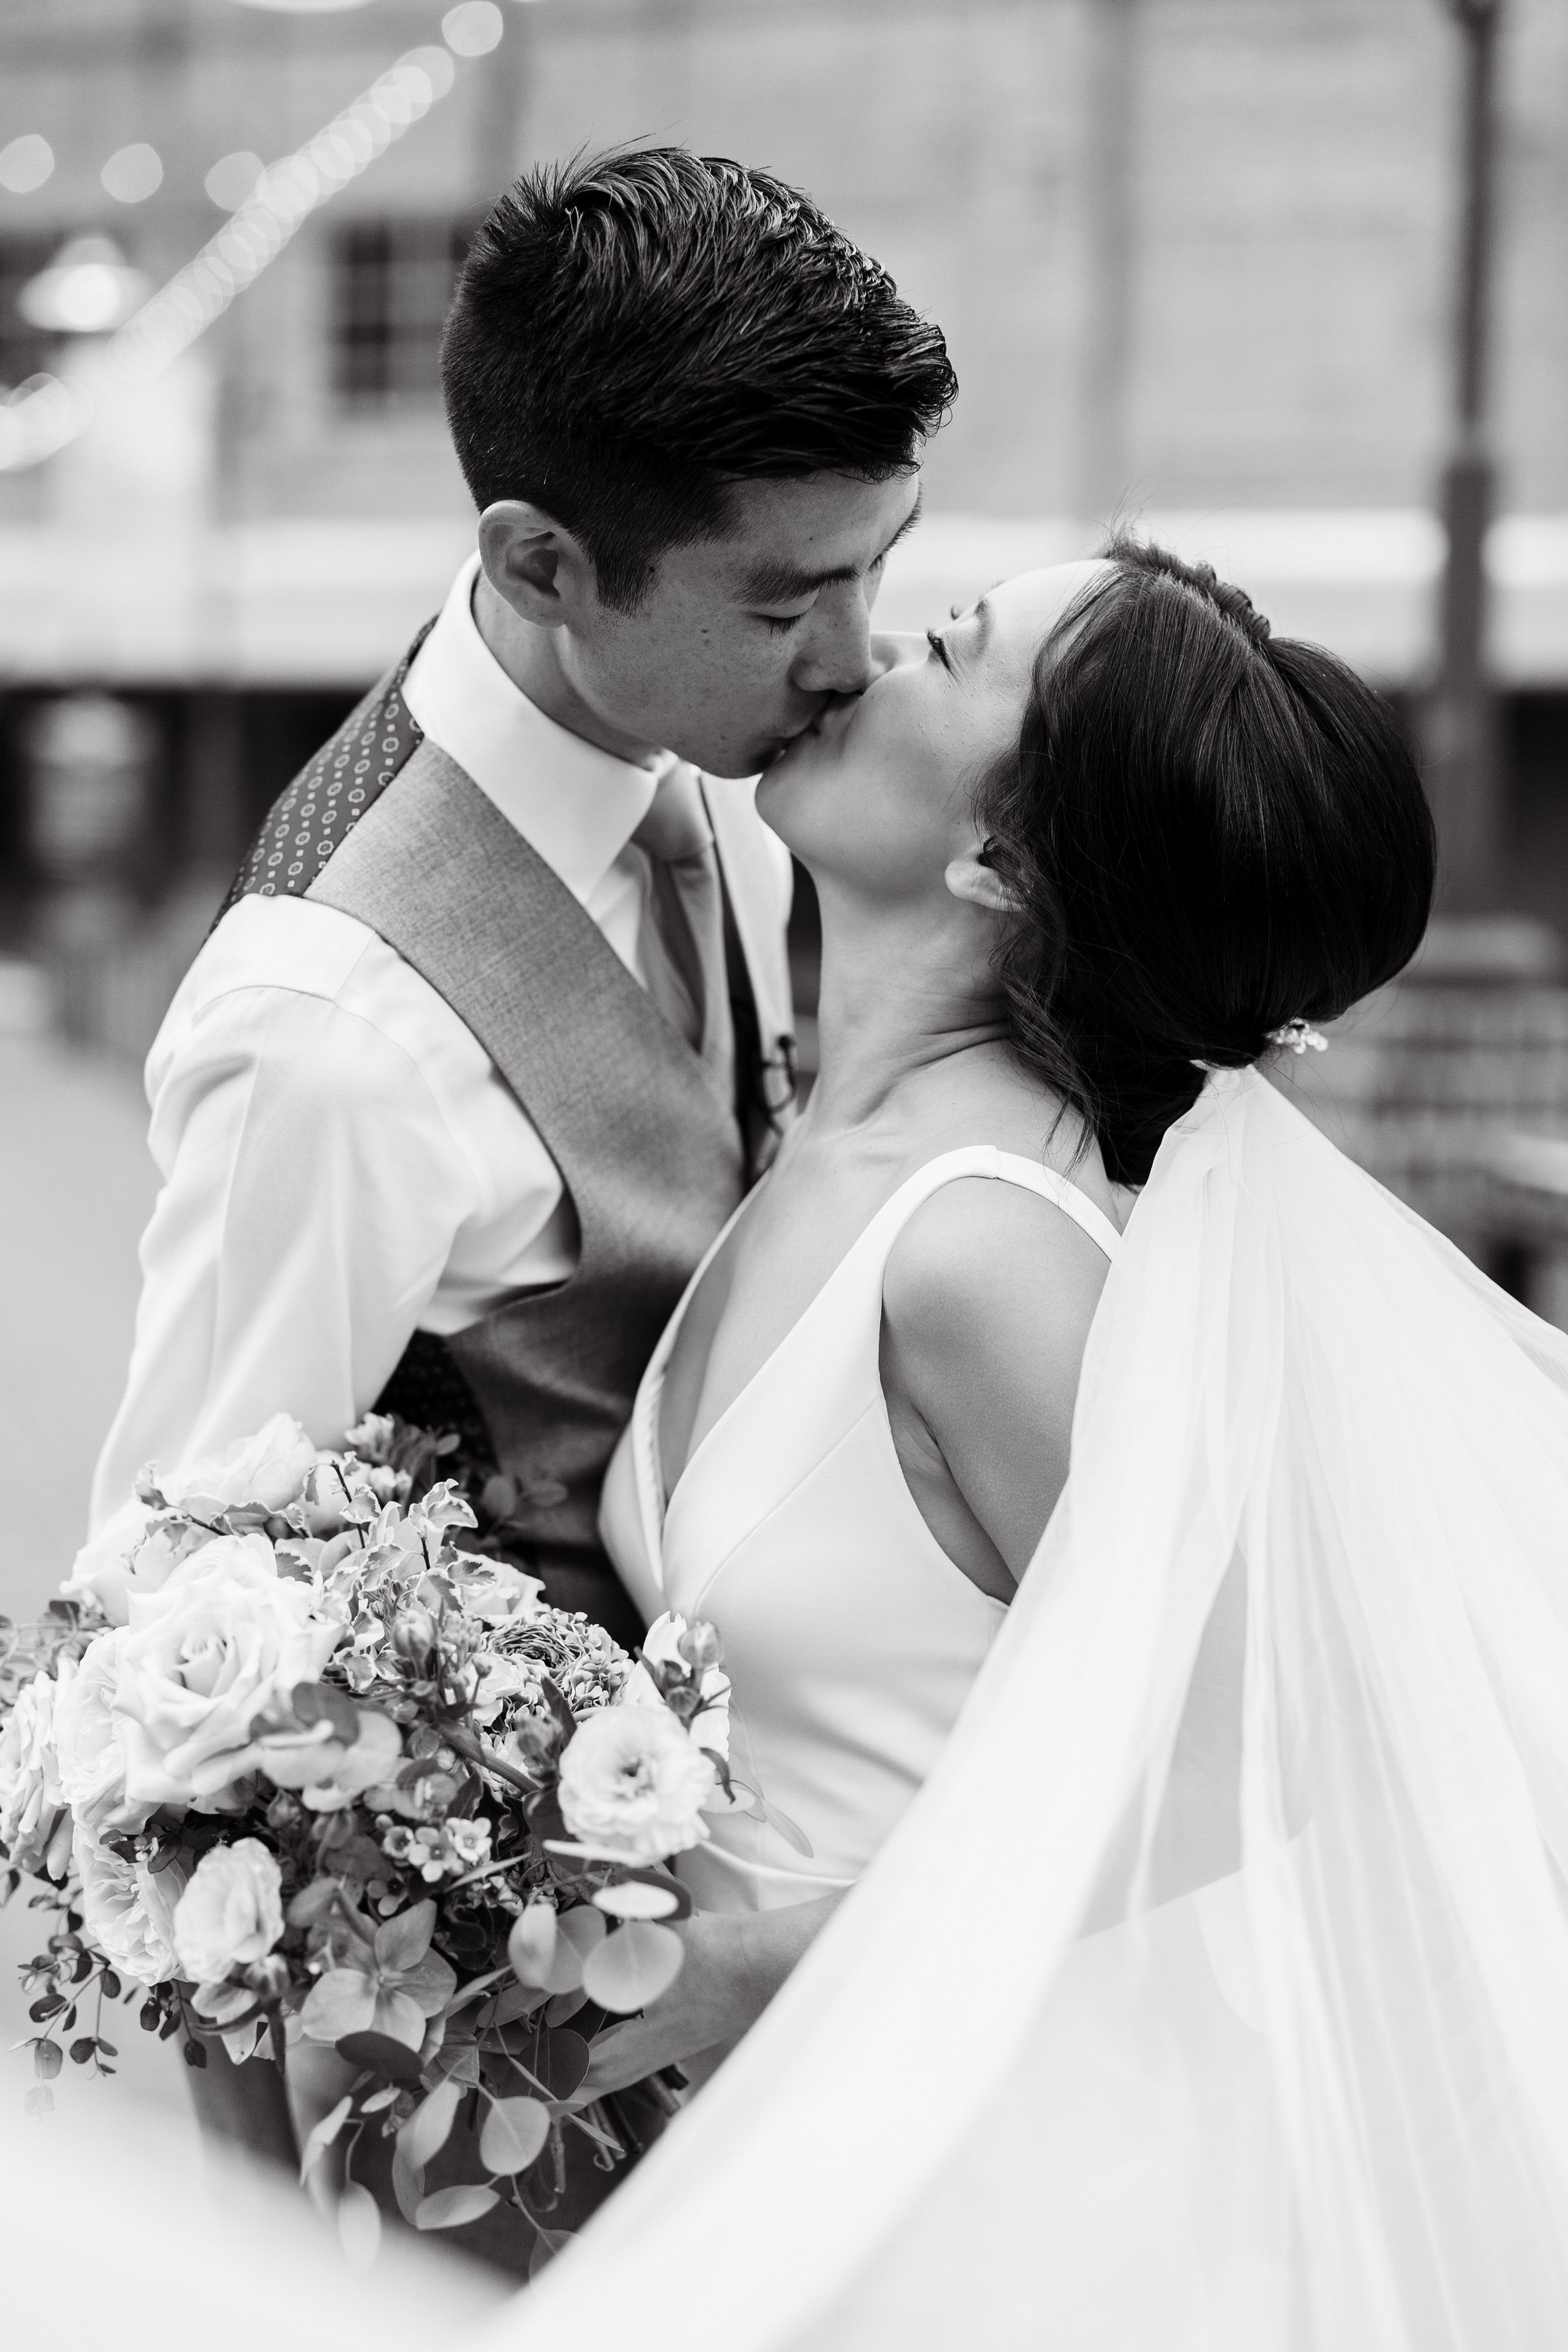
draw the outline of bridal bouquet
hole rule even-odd
[[[258,1434],[174,1484],[144,1473],[136,1496],[84,1552],[41,1623],[0,1632],[0,1895],[30,1874],[58,1924],[30,1968],[37,2111],[64,2058],[111,2073],[102,2002],[139,1998],[142,2027],[182,2041],[193,2066],[218,2037],[236,2059],[282,2054],[286,2042],[331,2046],[349,2084],[303,2152],[308,2173],[334,2141],[345,2152],[342,2226],[362,2242],[376,2225],[374,2200],[353,2181],[353,2149],[367,2132],[394,2139],[393,2184],[405,2216],[422,2230],[460,2225],[509,2200],[531,2218],[547,2252],[558,2241],[543,2220],[564,2177],[563,2134],[584,2133],[606,2166],[621,2153],[612,2109],[575,2099],[597,2025],[656,1999],[679,1970],[683,1947],[667,1924],[690,1905],[662,1863],[709,1836],[704,1816],[741,1801],[728,1776],[728,1686],[712,1628],[660,1619],[636,1663],[597,1626],[544,1604],[537,1579],[467,1545],[476,1514],[453,1480],[420,1481],[439,1461],[426,1434],[372,1414],[329,1454],[281,1414]],[[426,2170],[445,2149],[441,2186],[426,2190]]]

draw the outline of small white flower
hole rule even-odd
[[[562,1755],[558,1792],[563,1816],[572,1836],[640,1862],[654,1862],[691,1847],[710,1836],[701,1813],[715,1793],[715,1767],[667,1707],[635,1704],[607,1707],[582,1722]]]
[[[248,1838],[209,1850],[202,1858],[173,1912],[173,1941],[183,1974],[205,1985],[221,1982],[236,1969],[266,1958],[284,1931],[279,1870],[275,1857],[259,1840]]]

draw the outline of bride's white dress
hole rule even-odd
[[[812,1848],[805,1856],[764,1819],[742,1811],[716,1819],[711,1842],[680,1859],[679,1870],[702,1909],[768,1908],[854,1884],[930,1773],[1007,1612],[957,1568],[932,1537],[908,1490],[895,1449],[878,1370],[884,1276],[896,1240],[921,1206],[943,1186],[964,1178],[1008,1181],[1052,1202],[1112,1257],[1120,1243],[1114,1225],[1082,1192],[1055,1171],[986,1145],[949,1151],[910,1175],[869,1223],[803,1315],[695,1449],[666,1500],[658,1430],[665,1371],[691,1298],[746,1204],[710,1246],[660,1339],[606,1482],[601,1530],[622,1577],[649,1619],[667,1609],[718,1627],[731,1683],[731,1762],[737,1776],[799,1829]]]
[[[968,1696],[937,1683],[905,1779],[867,1775],[881,1813],[858,1849],[845,1839],[832,1785],[783,1737],[786,1676],[749,1639],[748,1607],[776,1631],[790,1580],[815,1574],[809,1549],[765,1550],[797,1486],[774,1473],[774,1448],[827,1496],[835,1447],[875,1414],[811,1419],[837,1376],[795,1337],[719,1430],[662,1518],[632,1442],[617,1492],[671,1601],[714,1616],[730,1639],[740,1698],[837,1874],[848,1876],[886,1826],[856,1886],[762,2019],[574,2244],[505,2317],[500,2342],[607,2352],[634,2331],[641,2352],[1561,2352],[1568,2327],[1568,1339],[1520,1308],[1329,1144],[1257,1073],[1217,1075],[1165,1139],[1110,1273],[1084,1359],[1067,1491],[994,1641],[966,1615]],[[882,1622],[843,1610],[867,1699],[879,1704],[912,1633],[889,1601]],[[910,1615],[952,1633],[969,1602],[921,1552]],[[752,1901],[792,1857],[729,1844],[711,1882]],[[852,1590],[867,1519],[854,1482],[834,1494],[852,1538],[834,1554]],[[860,1773],[853,1711],[833,1717],[834,1773]],[[847,1336],[863,1370],[875,1286]],[[791,1634],[794,1665],[816,1672],[815,1626]],[[793,1454],[803,1415],[825,1441]],[[719,1468],[735,1441],[736,1493]]]

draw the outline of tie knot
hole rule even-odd
[[[673,863],[701,856],[713,846],[713,837],[695,772],[685,761],[674,761],[663,772],[648,811],[632,836],[637,845],[661,862]]]

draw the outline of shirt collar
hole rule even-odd
[[[668,758],[648,768],[626,762],[549,719],[508,677],[484,642],[472,614],[472,596],[480,560],[476,552],[462,567],[404,683],[403,698],[422,732],[452,758],[584,906],[646,815]]]

